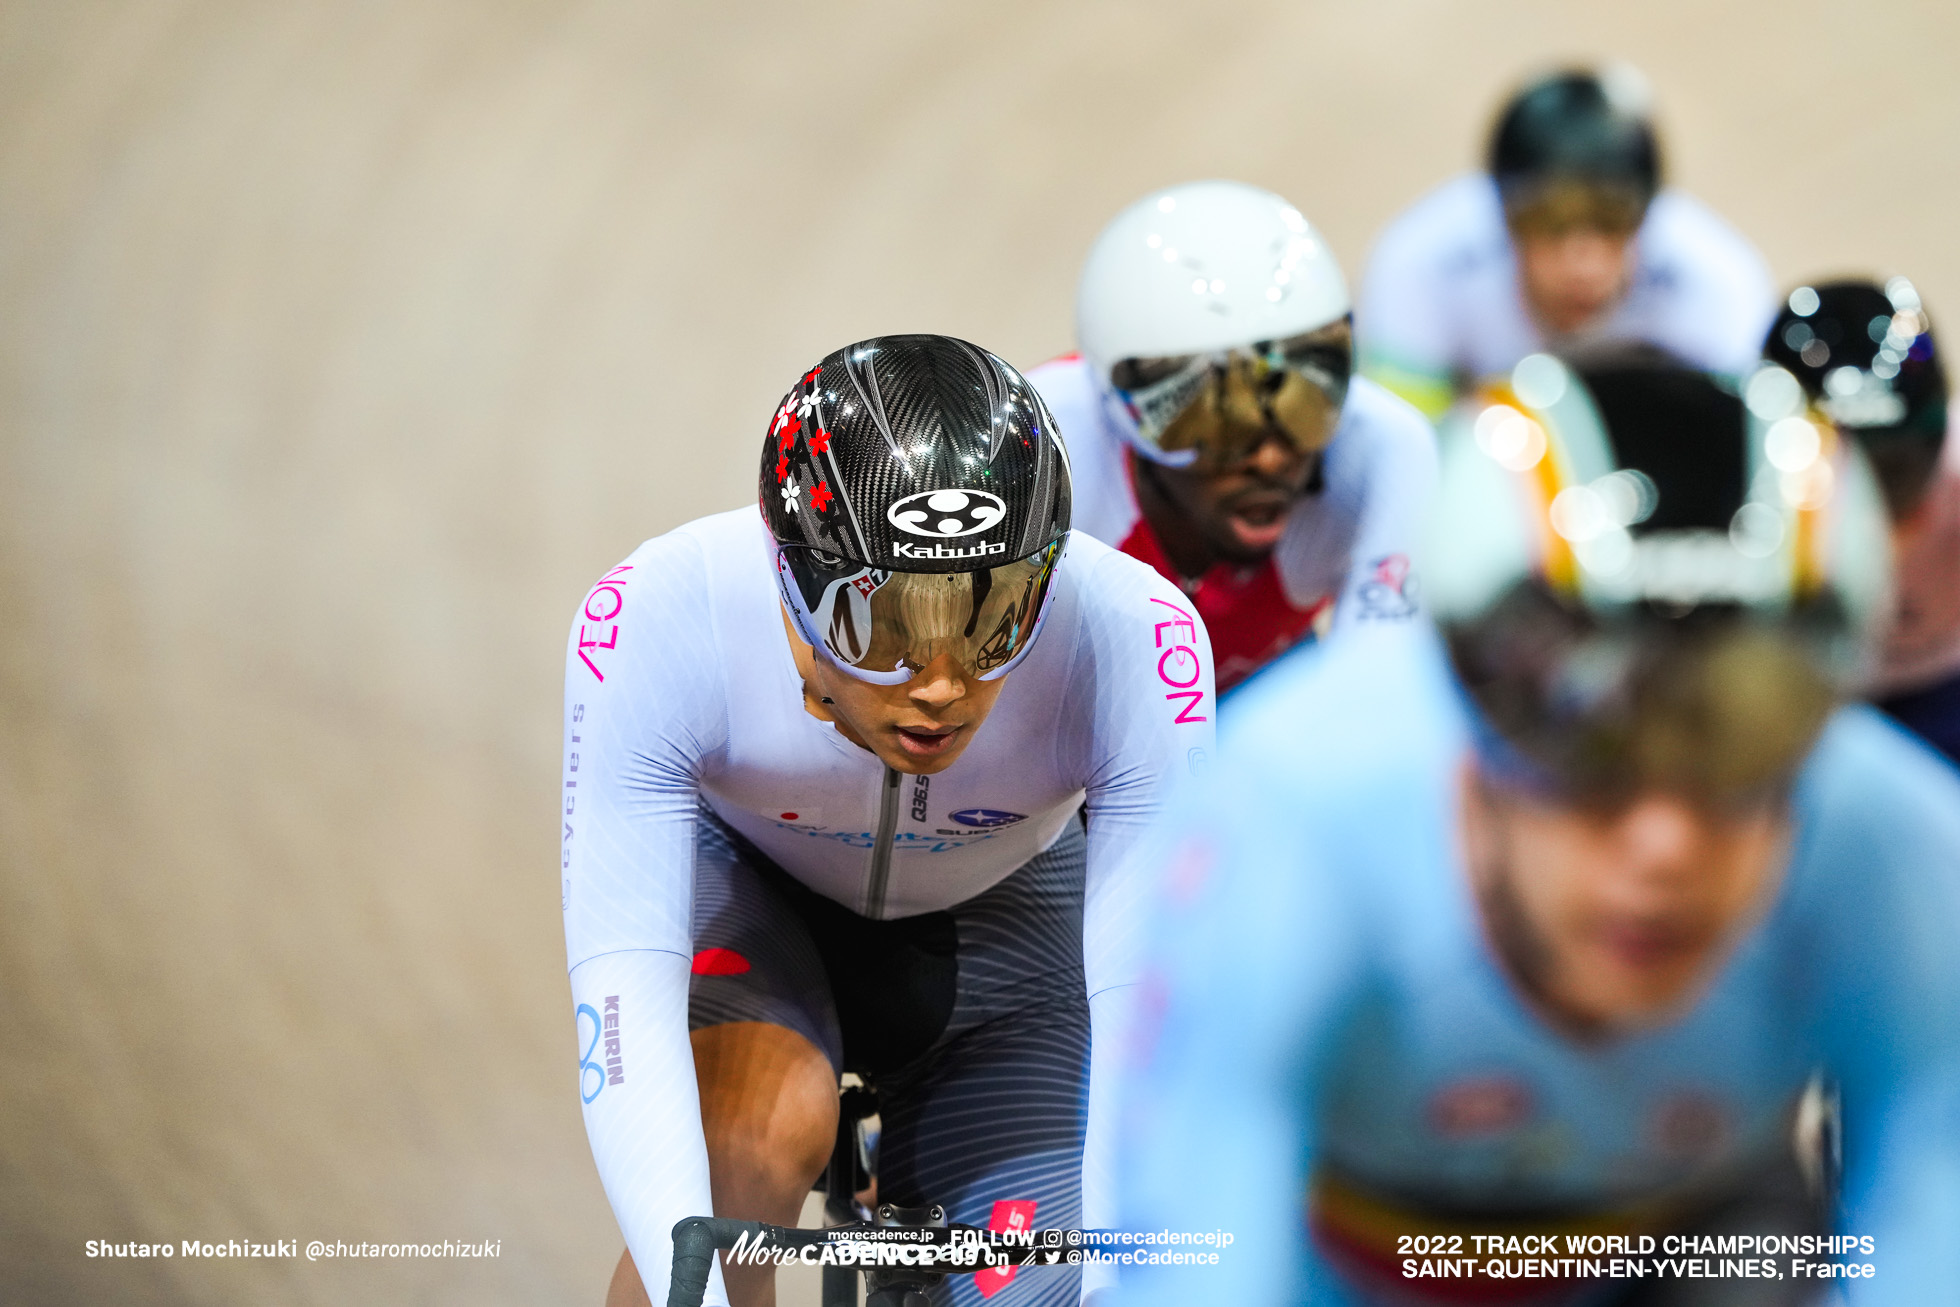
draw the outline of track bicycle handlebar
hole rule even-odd
[[[673,1250],[668,1307],[700,1307],[711,1272],[716,1251],[731,1248],[745,1235],[782,1247],[793,1247],[822,1241],[824,1232],[789,1229],[752,1221],[707,1217],[688,1217],[677,1223],[672,1232]]]

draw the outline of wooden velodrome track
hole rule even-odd
[[[1566,3],[928,4],[666,6],[509,0],[261,4],[23,0],[0,9],[0,1301],[66,1303],[598,1302],[620,1244],[580,1128],[557,898],[554,804],[563,630],[583,586],[647,535],[748,498],[765,415],[788,382],[829,347],[881,330],[947,330],[1029,365],[1068,347],[1075,266],[1102,221],[1151,185],[1215,174],[1264,183],[1296,199],[1354,269],[1379,223],[1473,157],[1495,99],[1520,71],[1553,56],[1623,53],[1655,80],[1675,177],[1757,238],[1782,279],[1841,269],[1912,273],[1936,312],[1960,317],[1958,10],[1948,3],[1575,6]],[[104,1261],[83,1256],[86,1240],[501,1240],[494,1261]]]

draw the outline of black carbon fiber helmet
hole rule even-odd
[[[1039,395],[1013,366],[968,342],[935,334],[870,338],[833,352],[804,374],[778,407],[765,437],[760,472],[760,507],[773,538],[783,599],[805,639],[861,679],[899,684],[938,653],[951,653],[983,679],[1005,674],[1033,645],[1071,520],[1071,484],[1065,448]]]
[[[1947,431],[1949,388],[1929,319],[1915,289],[1904,277],[1894,277],[1882,286],[1862,279],[1812,283],[1793,290],[1773,325],[1765,345],[1765,356],[1794,375],[1813,404],[1840,429],[1860,442],[1872,462],[1892,515],[1903,516],[1919,501],[1936,468]]]
[[[832,352],[801,378],[781,403],[764,438],[759,499],[774,539],[895,571],[938,573],[963,571],[1032,555],[1068,532],[1072,513],[1068,459],[1041,398],[1016,369],[990,353],[962,340],[933,334],[874,337]]]
[[[1549,186],[1569,181],[1624,192],[1642,211],[1661,185],[1659,148],[1649,114],[1644,82],[1632,68],[1616,65],[1597,71],[1567,70],[1537,79],[1518,92],[1501,112],[1489,145],[1488,166],[1508,208],[1530,203]]]

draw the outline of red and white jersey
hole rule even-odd
[[[1358,622],[1405,622],[1419,610],[1410,559],[1436,477],[1435,437],[1428,423],[1413,407],[1363,378],[1353,380],[1336,434],[1325,452],[1322,489],[1296,502],[1281,540],[1267,559],[1253,566],[1219,562],[1198,579],[1178,576],[1142,515],[1135,495],[1130,447],[1109,416],[1087,363],[1072,353],[1026,373],[1048,404],[1071,457],[1074,528],[1147,563],[1190,595],[1211,636],[1218,690],[1223,692],[1303,640],[1336,633]]]
[[[1896,603],[1883,648],[1873,690],[1881,695],[1910,692],[1960,673],[1960,410],[1956,410],[1933,481],[1913,518],[1895,530]]]

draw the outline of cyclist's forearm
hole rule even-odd
[[[712,1206],[706,1150],[687,1028],[688,958],[669,952],[639,950],[608,954],[575,968],[571,981],[580,1022],[581,1092],[586,1129],[600,1177],[643,1280],[655,1302],[664,1301],[672,1254],[671,1229],[683,1217],[708,1214]],[[717,1273],[706,1301],[725,1302]],[[591,1013],[597,1018],[601,1039],[593,1045]]]
[[[1084,914],[1084,971],[1091,1023],[1089,1083],[1082,1183],[1082,1227],[1107,1229],[1115,1220],[1114,1142],[1117,1080],[1125,1024],[1140,971],[1144,894],[1148,882],[1136,857],[1136,840],[1105,825],[1099,832],[1092,817],[1089,862],[1091,872]]]
[[[1118,1216],[1116,1157],[1117,1115],[1120,1109],[1121,1063],[1127,1027],[1137,986],[1127,985],[1092,994],[1090,1004],[1092,1030],[1087,1123],[1083,1161],[1081,1227],[1087,1229],[1114,1229]],[[1099,1264],[1084,1267],[1082,1288],[1085,1300],[1096,1291],[1114,1286],[1116,1278],[1114,1268]]]
[[[1137,597],[1138,622],[1130,632],[1118,632],[1121,656],[1112,651],[1112,664],[1129,667],[1138,691],[1133,701],[1149,705],[1118,723],[1101,723],[1094,736],[1121,744],[1094,769],[1098,781],[1087,790],[1088,846],[1083,926],[1084,977],[1091,1015],[1091,1056],[1082,1184],[1083,1226],[1109,1229],[1117,1219],[1114,1172],[1118,1077],[1129,1005],[1140,976],[1145,917],[1157,880],[1144,855],[1152,845],[1167,797],[1207,766],[1215,744],[1216,704],[1209,639],[1193,604],[1172,586],[1151,574]],[[1106,1273],[1093,1269],[1084,1278],[1085,1293],[1104,1286]]]

